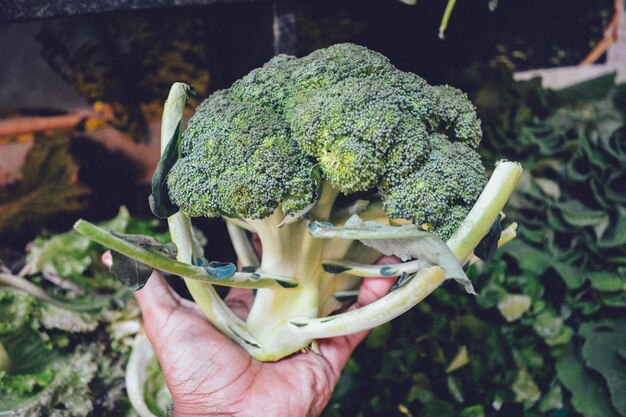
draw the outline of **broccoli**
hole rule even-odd
[[[224,90],[215,93],[199,106],[184,133],[180,134],[181,113],[189,89],[182,83],[175,84],[166,103],[163,126],[163,158],[153,180],[153,203],[169,207],[167,214],[179,261],[168,259],[156,249],[141,247],[117,236],[108,237],[85,222],[78,222],[77,230],[141,262],[184,277],[192,295],[211,321],[222,331],[260,360],[277,360],[309,345],[315,339],[346,334],[374,327],[406,311],[450,277],[461,282],[473,292],[461,266],[492,227],[522,172],[518,164],[504,161],[497,166],[489,182],[477,151],[482,132],[473,106],[465,94],[451,86],[431,86],[416,75],[398,70],[382,55],[357,45],[342,44],[319,50],[301,59],[281,54]],[[237,272],[230,266],[205,261],[193,237],[190,217],[223,217],[245,271]],[[402,276],[392,293],[364,309],[332,315],[342,304],[343,297],[357,290],[361,276],[371,275]],[[257,288],[253,306],[245,322],[231,315],[210,284]],[[382,254],[397,254],[405,262],[393,267],[370,266]],[[249,243],[247,232],[257,233],[264,249],[260,261]]]

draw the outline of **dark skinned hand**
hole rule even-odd
[[[160,362],[167,385],[173,397],[174,417],[201,416],[292,417],[319,416],[330,399],[342,371],[354,349],[366,336],[367,332],[319,340],[319,354],[312,351],[298,352],[276,362],[259,362],[212,326],[194,302],[182,298],[169,286],[160,272],[154,271],[146,286],[135,294],[143,315],[144,328]],[[366,305],[384,296],[394,283],[388,278],[365,278],[356,302],[351,309]],[[252,291],[233,288],[224,300],[238,316],[245,318],[253,301]],[[396,262],[394,257],[383,257],[378,263]],[[103,256],[104,263],[111,264],[109,252]]]

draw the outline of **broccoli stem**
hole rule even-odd
[[[290,289],[276,288],[258,290],[247,320],[249,330],[262,346],[262,350],[254,356],[263,361],[276,360],[305,347],[312,341],[293,334],[289,321],[292,317],[318,317],[320,305],[320,290],[325,279],[329,279],[329,274],[324,271],[320,261],[326,256],[344,258],[353,242],[335,246],[331,256],[325,248],[331,242],[314,238],[309,234],[306,221],[285,224],[279,228],[284,216],[278,209],[272,216],[259,220],[251,220],[247,221],[259,235],[263,251],[259,273],[268,273],[292,277],[297,281],[298,287]],[[325,182],[317,205],[309,212],[308,216],[324,222],[330,215],[335,199],[339,192]]]
[[[313,339],[341,336],[376,327],[404,313],[431,293],[443,283],[445,278],[443,270],[436,265],[421,270],[400,288],[373,303],[359,309],[324,318],[315,318],[303,317],[290,320],[296,334]],[[520,164],[509,162],[501,162],[497,166],[482,193],[470,212],[447,244],[460,262],[467,258],[489,229],[513,192],[522,171]]]
[[[184,279],[192,297],[213,325],[252,355],[259,350],[259,345],[247,330],[246,323],[235,315],[222,300],[211,285],[189,279]],[[175,133],[182,120],[183,111],[186,99],[187,86],[181,83],[175,83],[171,88],[168,98],[164,106],[161,134],[161,153],[163,153],[169,140],[179,140],[180,128],[176,137]],[[182,262],[189,263],[192,259],[203,257],[202,249],[194,238],[190,220],[183,214],[179,212],[168,218],[168,224],[172,240],[177,248],[177,259]]]
[[[259,259],[244,229],[230,222],[226,222],[227,229],[237,257],[244,267],[249,266],[257,267],[260,263]]]
[[[192,280],[224,286],[234,286],[244,288],[261,288],[275,286],[293,286],[297,284],[289,278],[277,276],[262,276],[258,274],[244,273],[238,273],[226,278],[219,277],[220,272],[209,267],[208,268],[187,264],[191,259],[195,259],[201,256],[196,255],[192,258],[182,258],[184,261],[175,261],[164,255],[159,254],[126,240],[84,220],[80,220],[74,225],[75,230],[106,247],[154,268]]]
[[[416,260],[403,263],[390,265],[379,265],[363,264],[349,261],[335,260],[325,260],[321,262],[325,271],[335,274],[340,273],[344,273],[350,275],[364,277],[370,276],[375,277],[387,277],[394,278],[404,273],[412,274],[423,268],[432,265],[426,261]]]
[[[474,249],[487,233],[498,215],[502,210],[513,191],[522,173],[522,169],[519,163],[507,161],[501,161],[497,165],[488,183],[467,216],[447,243],[458,259],[461,262],[471,255]]]
[[[184,278],[186,284],[191,295],[200,308],[213,325],[251,354],[259,349],[259,345],[248,331],[245,322],[237,317],[226,305],[219,296],[212,285]],[[177,258],[182,261],[202,256],[202,250],[194,239],[190,220],[180,212],[168,218],[168,223],[171,236],[178,249]]]

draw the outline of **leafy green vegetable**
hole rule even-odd
[[[617,415],[617,411],[612,406],[609,393],[604,382],[597,374],[585,367],[583,363],[571,347],[556,363],[556,369],[559,379],[572,394],[571,402],[575,409],[583,415],[587,417],[611,417]]]
[[[494,160],[502,156],[523,161],[525,172],[507,210],[507,218],[518,223],[519,237],[502,248],[490,264],[475,263],[466,272],[480,296],[466,299],[456,288],[442,287],[417,308],[387,325],[384,338],[357,351],[329,408],[341,416],[398,415],[394,405],[402,402],[413,416],[435,409],[458,416],[468,407],[481,407],[486,416],[616,417],[626,415],[621,405],[626,380],[623,320],[626,309],[625,271],[626,256],[621,223],[625,209],[622,190],[617,185],[624,172],[625,86],[613,86],[607,77],[594,88],[589,83],[579,93],[574,87],[562,95],[542,89],[538,80],[516,83],[506,71],[489,72],[481,68],[478,73],[491,78],[474,81],[477,90],[470,94],[484,123],[483,153],[486,158]],[[455,381],[451,384],[445,369],[459,351],[461,345],[466,347],[469,363],[453,372]]]
[[[611,401],[616,410],[622,415],[626,415],[626,399],[623,394],[626,390],[626,363],[623,354],[626,343],[626,320],[606,320],[601,322],[581,324],[580,333],[585,340],[582,350],[582,356],[587,366],[599,372],[605,380],[611,396]]]
[[[17,410],[24,415],[33,415],[85,417],[89,415],[123,415],[129,408],[124,389],[124,362],[128,355],[132,337],[139,329],[138,317],[139,311],[128,290],[121,287],[109,274],[99,260],[102,248],[75,232],[71,231],[46,238],[38,238],[31,244],[20,276],[12,276],[25,282],[48,296],[41,299],[38,292],[33,295],[18,288],[0,287],[0,412],[12,412]],[[133,232],[150,233],[159,239],[164,239],[163,234],[152,232],[156,227],[153,221],[141,221],[130,217],[127,210],[122,207],[117,217],[101,225],[120,232]],[[1,273],[9,276],[12,272],[5,267]],[[52,304],[48,301],[50,297],[63,302]]]

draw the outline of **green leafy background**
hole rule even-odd
[[[373,331],[351,361],[325,415],[330,416],[408,415],[419,416],[625,416],[626,352],[626,266],[625,195],[626,137],[625,119],[626,85],[616,86],[612,75],[557,92],[542,90],[539,79],[516,84],[507,70],[478,66],[468,69],[462,78],[481,114],[485,129],[484,156],[488,162],[503,156],[523,163],[525,170],[519,189],[506,210],[506,221],[517,221],[519,237],[501,249],[493,263],[472,265],[468,272],[480,295],[472,299],[453,286],[444,286],[406,315]]]

